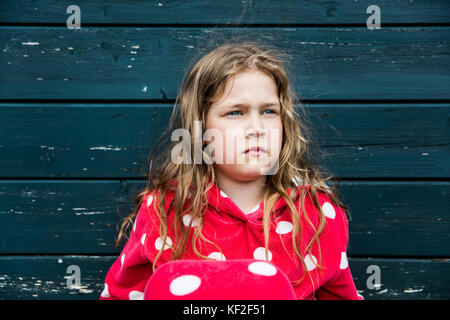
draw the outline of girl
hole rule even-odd
[[[152,299],[220,299],[226,284],[235,284],[235,293],[227,296],[233,298],[274,298],[273,292],[280,292],[279,299],[290,299],[289,290],[283,281],[289,282],[295,299],[363,299],[356,290],[347,261],[348,225],[344,209],[348,209],[324,182],[331,178],[324,178],[317,168],[309,162],[310,143],[304,108],[301,118],[294,108],[294,94],[289,85],[287,73],[277,51],[247,42],[225,44],[208,53],[193,66],[184,79],[176,100],[166,136],[176,128],[184,130],[182,149],[172,133],[172,143],[157,159],[150,162],[149,180],[145,189],[138,195],[134,212],[123,221],[117,244],[131,227],[129,238],[122,252],[107,274],[101,299]],[[222,280],[222,286],[210,280],[218,275]],[[271,280],[274,275],[280,276],[276,281]],[[198,141],[203,142],[199,153]]]

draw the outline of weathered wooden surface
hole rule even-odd
[[[302,99],[311,100],[425,100],[450,98],[450,59],[448,54],[450,31],[447,27],[385,27],[375,31],[362,27],[284,28],[274,27],[233,29],[225,27],[219,29],[192,27],[116,27],[88,27],[77,30],[70,30],[64,27],[22,27],[0,26],[0,98],[5,99],[33,100],[38,99],[54,100],[69,99],[136,100],[175,99],[180,84],[187,67],[193,60],[234,35],[268,44],[274,44],[292,57],[286,61],[293,87]]]
[[[131,212],[134,202],[134,194],[146,184],[141,181],[96,180],[72,180],[68,181],[3,181],[0,185],[0,254],[60,254],[118,254],[119,250],[113,247],[117,233],[116,225],[122,217]],[[405,257],[415,256],[428,257],[443,257],[450,256],[450,221],[448,217],[450,182],[384,182],[344,181],[340,192],[344,201],[350,206],[350,232],[349,255]]]
[[[170,116],[172,104],[89,104],[39,103],[35,104],[13,103],[0,103],[0,177],[17,178],[25,177],[30,178],[144,178],[147,172],[147,159],[158,136],[164,130]],[[447,122],[450,117],[449,103],[441,104],[306,104],[316,135],[316,140],[324,153],[315,152],[315,156],[322,165],[342,178],[450,178],[450,127]]]
[[[116,24],[134,24],[138,25],[149,24],[252,24],[312,24],[316,25],[337,24],[365,24],[369,16],[366,12],[368,7],[375,3],[370,0],[359,0],[351,1],[341,0],[329,2],[288,0],[280,1],[259,1],[239,0],[217,1],[206,0],[188,1],[104,1],[77,0],[75,4],[80,7],[82,18],[82,23],[115,25]],[[386,24],[399,23],[405,24],[442,23],[450,23],[450,3],[445,0],[377,0],[375,4],[380,7],[381,15],[381,22]],[[37,1],[25,0],[0,1],[0,22],[11,23],[44,23],[65,24],[68,16],[66,12],[67,7],[75,3],[69,0],[44,0]]]
[[[116,256],[0,256],[0,299],[99,299],[104,283],[104,279],[109,268],[115,260]],[[448,272],[450,264],[448,259],[371,259],[349,258],[349,262],[358,292],[366,299],[450,299],[450,281]],[[68,266],[78,266],[80,271],[80,282],[78,287],[72,277],[75,273]],[[380,272],[380,284],[370,277],[374,275],[373,266],[378,267]]]

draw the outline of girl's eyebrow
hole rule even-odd
[[[223,107],[233,107],[248,106],[248,104],[244,103],[235,103],[231,105],[229,104],[224,104]],[[278,106],[280,105],[278,101],[277,102],[273,101],[275,102],[267,102],[261,105],[263,107],[274,106]]]

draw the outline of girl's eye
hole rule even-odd
[[[226,114],[227,115],[234,116],[238,116],[244,113],[242,113],[242,112],[238,110],[233,110],[235,111],[232,111]],[[263,111],[263,114],[272,115],[273,115],[277,114],[276,110],[268,109]]]
[[[235,116],[240,115],[240,111],[232,111],[226,114],[229,115]]]

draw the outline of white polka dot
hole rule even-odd
[[[176,278],[170,283],[170,292],[174,295],[180,296],[182,295],[186,295],[191,293],[198,289],[201,283],[201,279],[197,276],[193,275],[184,275]]]
[[[253,254],[254,259],[261,260],[266,260],[265,249],[264,247],[260,247],[256,248]],[[268,261],[271,261],[272,259],[272,254],[270,250],[268,250]]]
[[[192,215],[188,214],[185,214],[183,217],[183,224],[187,227],[189,227],[189,224],[192,218]],[[192,222],[192,227],[194,227],[198,225],[198,218],[195,218]]]
[[[304,261],[306,265],[308,271],[311,271],[315,269],[316,267],[314,263],[318,264],[317,263],[317,260],[315,256],[313,255],[309,255],[309,254],[305,257]]]
[[[336,214],[334,208],[332,204],[328,202],[325,202],[322,206],[322,210],[323,210],[326,217],[330,217],[328,218],[334,219]]]
[[[300,186],[303,185],[303,180],[299,177],[295,177],[293,178],[292,179],[292,183],[293,181],[296,186]]]
[[[136,224],[137,218],[136,218],[133,225],[133,232],[134,232],[136,228]]]
[[[250,214],[255,212],[260,208],[260,204],[258,204],[258,205],[248,211],[247,214]]]
[[[272,276],[276,274],[277,273],[277,269],[272,265],[266,262],[260,261],[256,261],[258,262],[253,262],[248,266],[248,270],[254,274],[266,276]]]
[[[228,195],[222,191],[220,191],[221,196],[225,198],[228,198]]]
[[[348,266],[348,261],[347,257],[346,252],[342,252],[341,254],[340,269],[346,269]]]
[[[135,291],[131,291],[129,294],[129,300],[143,300],[144,298],[144,294],[143,292]]]
[[[219,252],[212,252],[212,253],[208,255],[208,257],[215,259],[219,261],[225,261],[226,259],[224,255]]]
[[[124,253],[121,257],[121,269],[122,269],[124,262],[125,258],[125,254]]]
[[[155,248],[160,251],[163,245],[163,239],[160,237],[158,237],[155,242]],[[169,249],[172,245],[172,241],[170,237],[167,236],[166,241],[166,245],[165,243],[164,250],[165,250]]]
[[[276,233],[281,234],[286,234],[292,231],[293,229],[293,225],[291,222],[285,221],[280,221],[277,226],[276,231]]]
[[[110,297],[110,295],[108,290],[108,286],[105,282],[104,288],[101,294],[101,297],[106,298]]]
[[[144,235],[141,237],[141,243],[143,246],[145,241],[146,235],[147,234],[142,234]]]
[[[360,297],[360,298],[364,300],[364,297],[359,293],[356,294]]]
[[[147,205],[149,208],[152,203],[153,201],[153,195],[150,195],[147,200]]]

